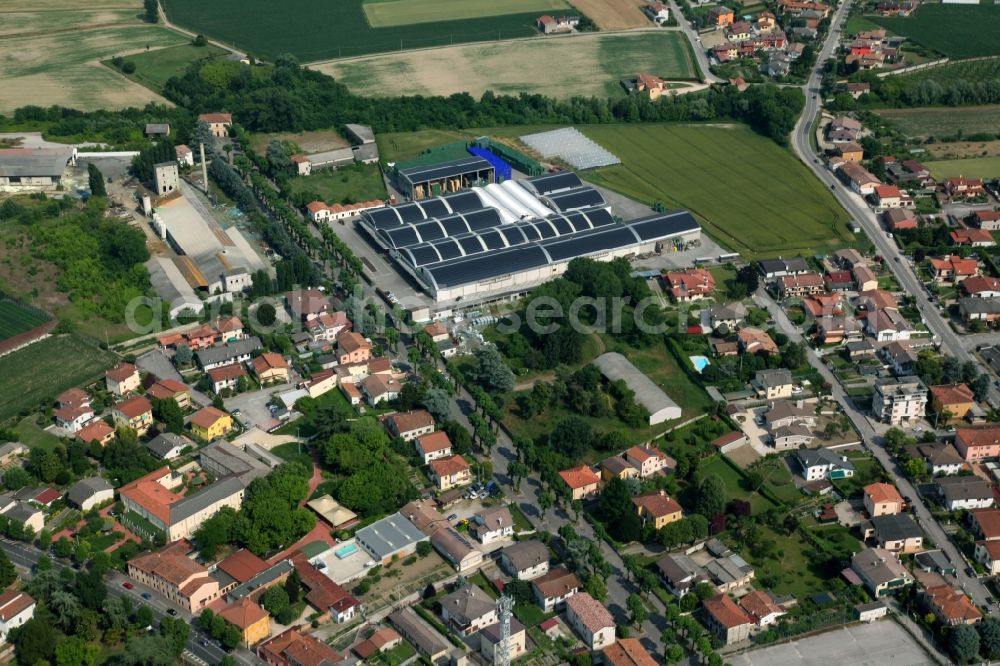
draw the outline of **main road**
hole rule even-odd
[[[710,70],[710,65],[705,48],[701,42],[697,32],[691,25],[689,21],[683,16],[675,0],[668,0],[670,11],[689,40],[697,62],[703,74],[704,80],[708,83],[724,83],[725,80],[713,74]]]

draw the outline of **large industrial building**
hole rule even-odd
[[[578,257],[608,260],[661,250],[668,245],[682,245],[700,237],[700,227],[687,211],[660,213],[622,223],[617,221],[600,191],[583,183],[575,174],[566,172],[479,186],[464,191],[370,211],[361,216],[359,224],[383,250],[430,295],[436,306],[460,307],[524,293],[539,284],[562,274],[571,260]]]
[[[75,164],[77,149],[68,146],[63,148],[25,149],[27,148],[0,149],[0,191],[12,192],[55,189],[60,183],[67,166]]]
[[[496,178],[495,166],[481,156],[471,156],[436,164],[397,168],[395,172],[396,186],[404,197],[415,200],[458,191],[480,184],[494,183]]]

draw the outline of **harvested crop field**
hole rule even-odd
[[[573,5],[597,24],[603,30],[615,30],[642,27],[648,27],[652,23],[641,10],[642,3],[631,0],[574,0]]]
[[[956,136],[960,130],[965,136],[981,132],[995,133],[1000,125],[1000,105],[984,105],[965,107],[929,107],[898,109],[887,109],[875,110],[879,115],[894,122],[909,137],[925,139],[929,137],[941,138],[947,136]]]
[[[647,72],[668,79],[694,79],[698,72],[686,38],[678,31],[659,30],[622,35],[589,34],[470,45],[322,63],[312,67],[332,76],[358,94],[391,96],[400,95],[447,95],[465,91],[478,98],[486,89],[499,93],[537,93],[555,97],[586,96],[624,96],[618,79],[634,77],[637,72]]]
[[[851,236],[847,228],[849,217],[822,185],[791,153],[742,125],[613,125],[579,127],[583,133],[620,158],[623,164],[584,172],[585,179],[645,203],[662,202],[665,206],[689,209],[716,238],[748,258],[780,254],[812,254],[847,242]]]
[[[126,9],[105,8],[74,11],[27,11],[23,9],[16,11],[0,11],[0,37],[19,35],[24,36],[35,34],[50,34],[61,31],[67,32],[88,28],[116,25],[132,24],[136,22],[137,7],[132,3],[133,7]]]
[[[11,36],[0,39],[0,91],[0,113],[28,104],[46,106],[57,104],[84,110],[141,106],[150,101],[165,102],[161,97],[100,64],[101,59],[180,44],[188,41],[187,37],[162,27],[139,24],[137,20],[135,26],[91,29],[74,32],[71,37],[62,33],[28,36]]]
[[[555,12],[571,12],[573,8],[564,0],[435,0],[431,3],[424,0],[367,0],[363,5],[364,13],[372,27],[377,28],[478,18],[532,12],[536,12],[540,15]]]

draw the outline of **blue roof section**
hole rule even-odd
[[[498,183],[502,180],[512,180],[512,169],[511,165],[489,150],[475,146],[469,146],[468,152],[476,156],[483,158],[493,166],[495,170],[495,179]]]

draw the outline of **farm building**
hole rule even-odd
[[[0,149],[0,191],[15,192],[33,190],[53,189],[60,184],[66,167],[75,164],[77,152],[75,148],[68,147],[64,149]]]
[[[437,304],[462,301],[463,305],[516,295],[562,274],[571,260],[580,257],[608,260],[657,250],[667,245],[686,242],[699,237],[701,229],[689,213],[682,211],[655,214],[618,225],[601,193],[589,186],[571,187],[580,180],[571,174],[559,174],[559,182],[548,175],[530,179],[493,183],[466,191],[366,212],[360,217],[360,226],[393,258],[404,272],[414,277]]]
[[[593,363],[610,382],[621,380],[635,393],[635,401],[649,411],[649,425],[653,425],[681,417],[681,409],[668,395],[622,355],[614,352],[608,352],[595,359]]]
[[[474,185],[492,183],[496,180],[495,167],[482,157],[470,156],[432,165],[397,168],[395,172],[396,185],[404,196],[413,200],[423,199],[427,197],[466,189]]]

